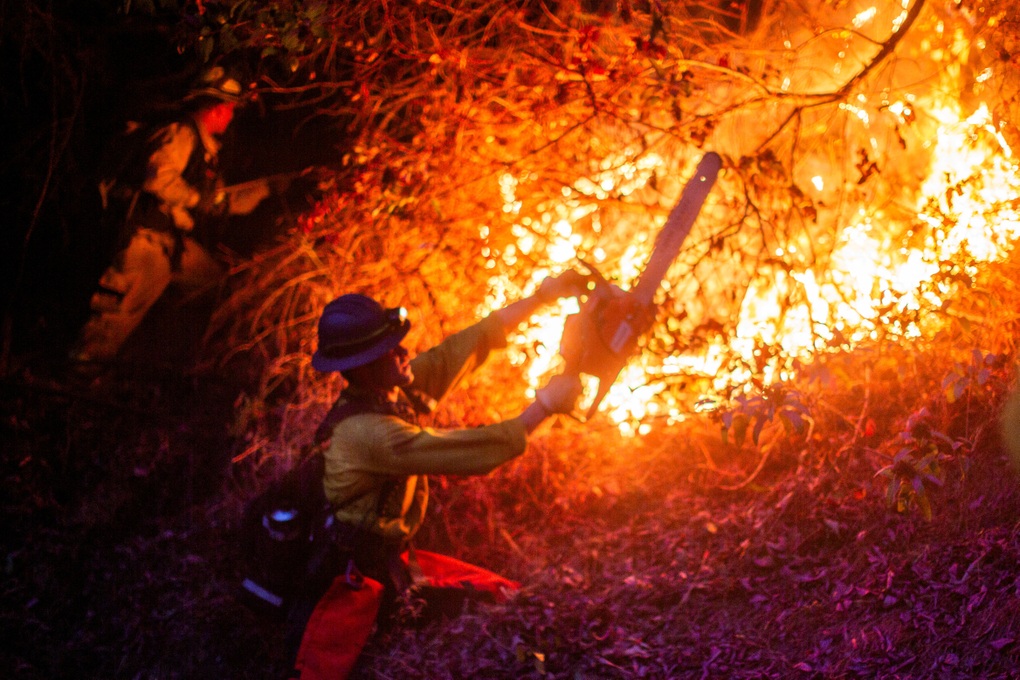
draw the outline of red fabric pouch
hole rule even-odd
[[[466,588],[491,593],[496,602],[505,602],[511,594],[520,588],[520,584],[487,570],[444,555],[419,550],[415,550],[413,554],[419,568],[428,585],[434,588]],[[406,552],[401,556],[405,563],[409,563],[409,553]]]
[[[351,672],[374,627],[381,603],[384,587],[377,581],[364,576],[361,588],[353,588],[346,576],[342,575],[335,579],[326,593],[318,602],[306,626],[295,663],[295,670],[300,680],[342,680]],[[448,556],[415,550],[413,566],[406,551],[401,557],[410,571],[419,571],[426,587],[456,591],[472,590],[490,595],[495,602],[505,602],[512,593],[519,589],[520,585],[495,573]]]
[[[306,626],[295,662],[295,669],[300,680],[341,680],[349,674],[368,639],[374,627],[382,598],[383,585],[377,581],[364,577],[359,588],[352,588],[344,574],[334,580],[330,587],[317,604]]]

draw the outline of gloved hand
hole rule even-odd
[[[581,295],[587,291],[590,278],[574,270],[568,270],[559,275],[543,279],[535,295],[544,302],[553,302],[559,298],[576,296]]]
[[[578,376],[561,374],[553,377],[547,385],[536,391],[536,400],[548,414],[558,413],[567,415],[573,411],[577,400],[582,392],[582,385]]]
[[[263,178],[232,186],[228,196],[229,213],[233,215],[245,215],[250,213],[266,198],[271,195],[271,187],[270,180]]]
[[[229,201],[225,192],[217,189],[201,196],[199,201],[195,208],[196,211],[204,215],[214,216],[218,216],[228,213]]]

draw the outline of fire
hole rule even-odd
[[[932,172],[922,189],[927,204],[920,210],[919,217],[931,226],[934,239],[930,245],[942,259],[951,259],[965,248],[978,261],[994,261],[1020,234],[1016,199],[1020,192],[1020,180],[1011,150],[1002,136],[993,125],[987,108],[983,105],[965,121],[955,122],[953,112],[945,109],[936,112],[936,116],[944,122],[935,152]],[[988,219],[989,206],[996,206],[994,222]],[[953,191],[956,186],[964,186],[967,191]]]
[[[982,106],[966,119],[947,106],[931,110],[939,122],[930,170],[915,205],[916,225],[892,225],[894,219],[880,210],[860,209],[856,219],[839,233],[827,269],[777,270],[750,285],[730,341],[710,346],[699,354],[679,354],[659,358],[635,356],[611,389],[600,410],[626,434],[647,433],[651,419],[682,420],[686,413],[664,389],[664,378],[680,375],[702,375],[710,386],[699,403],[713,403],[734,386],[746,384],[751,377],[748,369],[723,371],[726,357],[736,353],[749,365],[755,365],[755,349],[763,344],[782,350],[763,366],[761,377],[767,384],[792,378],[791,358],[806,360],[826,350],[836,331],[853,345],[875,337],[879,331],[919,337],[925,330],[912,323],[898,329],[885,323],[889,310],[917,310],[923,304],[936,307],[955,291],[930,284],[945,261],[968,261],[970,267],[1004,257],[1020,234],[1020,176],[1010,148],[992,124],[987,108]],[[575,265],[582,255],[626,286],[635,280],[650,254],[652,238],[634,238],[614,262],[598,242],[601,227],[596,200],[612,192],[629,193],[639,190],[661,158],[648,156],[641,165],[608,161],[600,172],[574,182],[577,189],[564,191],[561,201],[544,205],[539,215],[523,216],[515,177],[503,175],[504,212],[514,217],[516,243],[502,251],[503,262],[513,267],[519,254],[546,264],[534,269],[523,289],[516,289],[507,276],[493,275],[483,313],[534,291],[543,279]],[[579,310],[575,301],[569,301],[535,317],[511,339],[512,362],[523,367],[532,391],[562,366],[558,351],[565,318]],[[782,308],[793,287],[802,291],[802,305]],[[592,221],[592,233],[583,233],[574,227],[582,218]],[[777,250],[776,258],[795,254]],[[652,237],[662,224],[650,228]]]
[[[861,204],[826,234],[827,241],[798,236],[764,254],[759,270],[747,280],[738,313],[724,336],[696,350],[655,357],[648,350],[633,358],[603,401],[600,412],[626,434],[647,433],[652,420],[682,421],[692,409],[713,408],[748,388],[752,380],[769,385],[796,377],[796,366],[835,349],[843,350],[880,337],[920,338],[934,331],[937,317],[913,312],[939,308],[960,293],[944,274],[953,268],[972,274],[978,265],[1005,258],[1020,235],[1020,169],[1006,140],[983,103],[970,114],[944,96],[949,86],[930,95],[903,94],[899,100],[884,91],[880,104],[859,93],[838,106],[862,137],[866,160],[886,161],[880,129],[908,127],[921,118],[934,126],[918,157],[923,165],[893,200]],[[521,186],[536,178],[505,173],[499,180],[503,215],[512,225],[513,244],[494,244],[485,252],[492,275],[482,313],[533,292],[544,278],[588,262],[626,290],[638,279],[669,206],[654,220],[648,211],[604,210],[605,199],[635,198],[632,205],[641,206],[664,189],[650,184],[656,177],[691,174],[680,169],[665,172],[673,157],[628,148],[603,160],[589,175],[578,177],[556,197],[527,200]],[[523,368],[532,391],[563,366],[558,353],[565,318],[579,310],[575,301],[570,301],[536,316],[510,340],[512,361]],[[805,190],[829,196],[841,194],[851,180],[823,170],[824,162],[803,176]],[[677,266],[663,286],[681,298],[690,287],[680,278],[688,273]],[[667,386],[684,379],[699,392],[682,405]],[[718,195],[699,220],[703,232],[706,219],[726,223]],[[876,19],[873,8],[860,11],[851,21],[857,29]],[[531,278],[520,288],[506,272],[527,268]],[[906,1],[892,24],[894,32],[906,15]],[[490,228],[482,228],[482,241],[490,241]],[[954,44],[950,52],[961,52],[968,47]],[[789,77],[778,87],[790,89]]]
[[[538,218],[523,216],[510,229],[517,242],[503,249],[503,263],[513,267],[518,253],[535,259],[538,254],[547,265],[534,268],[522,289],[517,290],[506,275],[492,277],[489,282],[489,294],[480,312],[485,313],[502,306],[515,297],[531,295],[546,277],[561,273],[581,260],[598,267],[607,261],[608,254],[597,242],[601,231],[596,201],[612,194],[626,196],[647,184],[654,170],[665,162],[657,155],[646,155],[638,162],[626,162],[625,155],[604,161],[601,170],[591,177],[578,178],[573,189],[564,189],[562,200],[546,207]],[[554,372],[562,367],[559,347],[566,318],[580,310],[576,300],[565,300],[551,310],[534,316],[528,325],[509,339],[511,364],[524,367],[530,395]],[[665,370],[640,363],[626,367],[600,408],[626,432],[638,433],[647,431],[648,424],[630,425],[661,412],[658,396],[663,389],[649,379],[653,372]],[[612,264],[614,277],[626,282],[636,279],[650,255],[651,237],[641,231]],[[523,206],[516,193],[518,179],[505,173],[500,180],[504,214],[518,216]],[[592,234],[584,235],[575,229],[575,223],[584,218],[592,218]],[[585,383],[585,398],[591,398],[597,387],[597,380],[591,379]],[[483,227],[480,234],[484,241],[490,235],[489,227]],[[496,260],[489,260],[489,269],[497,268]]]

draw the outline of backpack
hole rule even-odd
[[[163,144],[163,134],[166,126],[173,122],[192,126],[197,137],[199,129],[189,116],[172,117],[167,116],[146,121],[127,121],[122,129],[111,137],[104,146],[99,159],[97,171],[97,184],[103,211],[120,219],[128,219],[133,213],[144,183],[147,179],[149,159]]]
[[[325,463],[322,451],[337,423],[349,416],[378,410],[378,405],[338,399],[317,429],[312,449],[306,452],[301,461],[281,478],[272,482],[248,503],[241,520],[241,536],[244,570],[241,585],[243,599],[253,608],[284,618],[295,601],[326,589],[332,579],[344,565],[342,556],[336,542],[334,510],[326,498],[323,483]]]
[[[339,399],[326,415],[315,433],[313,446],[306,451],[301,461],[281,478],[272,482],[249,502],[241,519],[242,554],[245,567],[241,585],[243,599],[256,609],[285,617],[295,601],[325,592],[333,578],[345,569],[350,583],[358,582],[362,576],[352,566],[350,548],[357,540],[361,528],[341,525],[334,518],[335,509],[326,499],[323,483],[325,462],[322,452],[337,423],[353,415],[370,412],[397,416],[406,420],[433,409],[436,403],[423,393],[410,389],[404,391],[409,403],[404,411],[394,403]]]
[[[112,136],[105,145],[99,159],[97,183],[103,210],[108,210],[119,204],[128,204],[134,199],[144,182],[149,158],[156,148],[158,137],[158,128],[138,121],[128,121],[122,130]]]
[[[244,567],[241,583],[242,595],[247,604],[260,611],[284,616],[294,600],[309,589],[314,589],[333,577],[336,566],[333,551],[331,529],[335,519],[323,489],[324,457],[319,449],[310,452],[281,478],[272,482],[248,503],[241,520],[241,536]]]

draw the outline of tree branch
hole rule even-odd
[[[897,31],[883,44],[882,48],[868,64],[854,77],[849,80],[839,91],[840,96],[846,96],[853,86],[864,79],[876,68],[895,50],[899,43],[907,33],[925,5],[925,0],[916,0],[909,10],[903,23]]]

